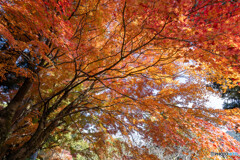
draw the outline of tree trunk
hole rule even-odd
[[[21,148],[14,152],[9,154],[6,159],[9,160],[23,160],[29,157],[33,154],[43,145],[45,141],[49,136],[51,133],[58,125],[59,124],[58,121],[56,121],[52,123],[46,128],[45,129],[40,126],[30,140],[21,147]],[[41,125],[40,123],[39,125]]]
[[[22,85],[19,89],[17,93],[14,97],[10,102],[7,107],[1,110],[0,113],[0,159],[3,157],[7,148],[5,145],[5,141],[6,141],[10,133],[12,125],[13,118],[18,108],[21,104],[25,96],[31,87],[32,85],[32,81],[29,79],[31,78],[26,78],[23,84]]]

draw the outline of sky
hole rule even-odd
[[[206,107],[208,107],[216,109],[223,109],[223,105],[224,101],[220,96],[216,94],[212,94],[210,91],[209,94],[205,97],[210,101],[206,103]],[[177,79],[180,81],[178,82],[182,83],[186,83],[188,81],[184,78],[181,77]]]
[[[209,100],[210,101],[206,103],[206,106],[209,107],[216,109],[223,109],[223,104],[224,100],[222,99],[217,95],[214,95],[212,94],[207,96]]]

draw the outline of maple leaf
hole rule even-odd
[[[184,146],[189,150],[193,150],[198,158],[206,158],[209,152],[220,150],[239,152],[238,142],[230,143],[233,139],[225,134],[218,128],[225,124],[234,129],[234,124],[239,123],[239,109],[235,112],[214,110],[204,107],[206,87],[202,79],[223,83],[224,79],[233,78],[239,79],[239,40],[237,36],[239,31],[239,3],[230,0],[222,1],[202,1],[197,3],[191,0],[177,1],[153,0],[149,1],[141,0],[137,1],[131,0],[127,1],[117,0],[102,1],[94,0],[53,0],[49,1],[41,0],[17,0],[9,1],[5,0],[0,2],[1,7],[0,28],[1,41],[0,46],[0,88],[0,96],[3,106],[0,111],[0,158],[15,159],[25,159],[35,152],[45,144],[49,144],[48,139],[55,136],[63,137],[63,134],[76,134],[81,139],[90,143],[89,148],[89,153],[94,152],[101,158],[107,157],[103,153],[109,153],[108,147],[109,139],[119,133],[124,137],[124,141],[116,140],[113,148],[118,149],[120,154],[125,149],[137,159],[156,159],[156,156],[151,155],[147,148],[135,146],[130,136],[135,132],[142,136],[143,141],[148,141],[165,148],[167,152],[174,151],[175,146]],[[186,76],[186,83],[181,83],[179,79]],[[221,142],[225,143],[222,148]]]

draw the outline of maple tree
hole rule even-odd
[[[0,4],[1,8],[0,25],[1,44],[0,61],[1,92],[0,129],[0,157],[8,159],[24,159],[32,154],[46,143],[51,135],[61,135],[67,133],[78,134],[78,138],[92,143],[89,148],[101,158],[105,158],[109,144],[120,150],[124,148],[137,159],[151,158],[155,160],[156,156],[149,154],[146,147],[140,148],[131,144],[131,134],[136,131],[142,138],[160,146],[173,148],[178,145],[187,147],[198,152],[192,158],[209,156],[210,152],[221,150],[239,152],[239,143],[223,132],[217,127],[226,125],[230,128],[239,122],[239,110],[226,111],[204,108],[204,96],[207,89],[202,79],[210,80],[214,74],[214,82],[224,83],[222,77],[226,78],[231,77],[234,81],[225,85],[236,85],[239,81],[240,68],[239,43],[239,2],[232,0],[168,0],[127,0],[81,0],[2,0]],[[119,132],[129,141],[118,141],[111,136]],[[180,76],[187,76],[186,83],[180,83]],[[106,143],[110,139],[115,143]]]

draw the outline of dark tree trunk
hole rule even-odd
[[[33,154],[43,145],[45,141],[49,136],[51,133],[58,125],[59,124],[58,121],[54,121],[56,122],[51,123],[48,127],[44,129],[42,124],[39,124],[39,126],[37,130],[30,140],[26,143],[19,149],[18,150],[13,152],[8,155],[6,159],[9,160],[23,160],[29,157]]]
[[[25,96],[29,90],[31,88],[32,84],[31,80],[28,78],[26,78],[24,82],[20,88],[19,89],[17,93],[14,97],[10,102],[7,107],[1,110],[0,113],[0,159],[3,157],[7,148],[5,145],[5,141],[6,141],[10,133],[12,125],[13,118],[18,108],[21,104]]]

